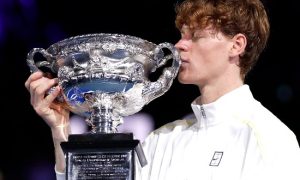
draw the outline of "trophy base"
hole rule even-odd
[[[110,134],[87,134],[69,135],[69,142],[62,142],[61,146],[65,154],[66,160],[66,180],[83,180],[87,179],[94,180],[98,179],[105,180],[134,180],[135,170],[135,159],[134,152],[136,148],[139,144],[139,140],[133,140],[133,136],[132,133],[124,134],[126,133],[114,133]]]

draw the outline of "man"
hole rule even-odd
[[[299,170],[300,154],[299,145],[293,132],[269,111],[254,99],[248,85],[244,84],[245,77],[255,64],[266,45],[269,34],[269,25],[268,18],[262,3],[258,0],[187,0],[177,6],[176,26],[181,32],[181,38],[176,45],[182,60],[182,64],[178,76],[179,81],[183,84],[193,84],[198,86],[201,95],[192,102],[192,108],[195,115],[194,119],[179,120],[168,124],[154,131],[144,142],[143,146],[149,165],[137,169],[137,179],[165,180],[202,179],[225,180],[295,179],[300,180]],[[31,102],[35,110],[48,124],[52,131],[56,153],[56,170],[58,178],[64,178],[65,161],[59,143],[67,140],[69,130],[68,111],[57,105],[53,105],[52,101],[61,92],[58,86],[52,94],[44,97],[45,92],[51,87],[56,84],[56,80],[44,78],[42,73],[38,72],[31,75],[25,84],[31,94]]]

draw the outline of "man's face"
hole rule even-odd
[[[230,63],[229,60],[229,51],[232,46],[232,42],[230,38],[226,37],[223,33],[215,31],[212,27],[208,27],[202,30],[196,30],[195,32],[191,32],[188,26],[184,25],[181,30],[181,39],[176,43],[175,47],[179,50],[182,62],[178,77],[179,81],[184,84],[194,84],[200,86],[217,81],[218,81],[220,77],[224,75],[228,69]]]

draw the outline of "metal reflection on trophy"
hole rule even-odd
[[[57,77],[59,81],[58,85],[62,88],[62,95],[57,99],[63,103],[72,112],[86,118],[90,126],[92,127],[90,133],[83,136],[70,136],[68,140],[76,143],[66,145],[67,151],[70,157],[80,159],[78,162],[90,160],[91,162],[91,157],[98,159],[103,156],[116,157],[123,157],[120,159],[127,159],[133,155],[127,156],[128,152],[123,152],[123,147],[109,147],[110,151],[103,149],[99,151],[102,147],[94,144],[98,144],[98,140],[107,142],[111,142],[116,136],[120,137],[117,128],[122,122],[122,118],[138,112],[148,103],[167,92],[178,72],[180,61],[179,55],[174,46],[169,43],[156,44],[137,37],[119,34],[111,34],[101,33],[99,34],[90,34],[72,37],[53,44],[48,49],[38,48],[34,48],[28,53],[27,62],[32,72],[47,69],[51,72],[52,76]],[[160,76],[154,81],[150,81],[149,77],[152,73],[161,68],[164,68]],[[75,179],[86,178],[89,170],[79,172],[77,175],[70,175],[69,180],[76,176]],[[90,171],[91,176],[108,177],[113,178],[112,175],[107,175],[103,172]],[[133,138],[121,135],[122,143]],[[131,171],[131,163],[127,164],[125,166],[119,165]],[[73,151],[69,149],[78,149],[78,145],[84,147],[79,151]],[[76,168],[80,167],[75,165],[77,161],[70,162]],[[165,66],[168,61],[172,61],[170,66]],[[89,151],[89,153],[79,154],[84,151]],[[40,60],[35,56],[41,55]],[[113,174],[117,172],[109,172]],[[82,139],[78,141],[75,139]],[[127,176],[125,172],[124,177]]]

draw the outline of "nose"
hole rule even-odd
[[[175,44],[175,48],[176,48],[180,51],[186,51],[188,47],[185,41],[186,40],[181,39]]]

